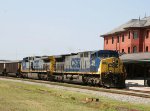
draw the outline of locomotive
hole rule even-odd
[[[126,73],[122,62],[119,58],[118,52],[109,50],[100,50],[96,51],[89,51],[74,53],[61,55],[53,56],[39,56],[29,57],[23,58],[23,60],[17,62],[17,66],[16,63],[12,62],[12,66],[13,68],[15,64],[16,66],[14,73],[15,73],[17,77],[30,78],[48,80],[65,82],[63,81],[72,82],[81,82],[85,84],[96,85],[107,87],[124,88],[125,86]],[[7,73],[7,69],[6,65],[2,65],[2,63],[0,63],[0,72],[2,68],[4,69],[2,73],[4,75],[10,75],[8,71]],[[5,66],[6,67],[1,67],[1,66]]]

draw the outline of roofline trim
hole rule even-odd
[[[104,36],[112,35],[116,34],[120,34],[121,33],[126,31],[119,31],[114,33],[101,35],[99,36],[104,38]]]

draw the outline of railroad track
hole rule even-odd
[[[145,91],[137,90],[139,91],[135,90],[137,91],[126,89],[117,89],[113,88],[107,89],[99,87],[86,86],[74,84],[63,83],[57,82],[46,81],[42,80],[26,79],[18,78],[10,77],[0,76],[0,78],[10,79],[17,80],[26,81],[38,83],[48,84],[52,85],[56,85],[61,86],[74,88],[85,89],[95,91],[104,92],[118,94],[133,96],[138,97],[146,98],[150,98],[150,91]]]

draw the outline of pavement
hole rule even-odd
[[[150,87],[146,86],[144,86],[144,80],[126,80],[126,85],[128,89],[136,90],[139,91],[137,90],[141,91],[139,90],[144,91],[150,91]]]

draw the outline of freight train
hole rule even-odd
[[[99,50],[97,51],[88,51],[76,53],[67,54],[55,56],[41,56],[27,57],[20,61],[14,61],[8,62],[10,61],[2,62],[0,64],[0,74],[2,75],[9,76],[13,76],[26,78],[43,79],[43,80],[58,81],[64,82],[65,81],[70,82],[72,81],[81,82],[85,84],[97,85],[105,87],[107,87],[124,88],[125,86],[126,73],[122,62],[119,58],[119,54],[115,51],[107,50]]]

